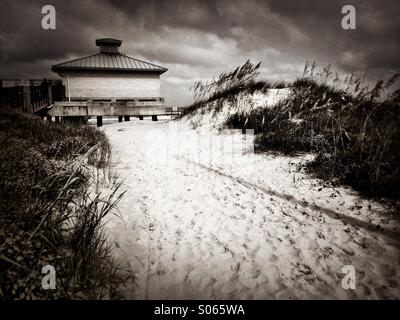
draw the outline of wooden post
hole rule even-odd
[[[102,116],[97,116],[97,127],[101,127],[103,125],[103,121]]]
[[[31,112],[32,111],[31,108],[30,90],[30,86],[25,85],[22,87],[23,93],[23,111],[27,112]]]
[[[152,121],[158,121],[158,119],[157,115],[152,115]]]
[[[55,116],[55,121],[56,123],[60,123],[60,117],[59,116]]]
[[[144,119],[143,115],[139,115],[139,120],[143,120]]]
[[[53,104],[53,100],[52,89],[53,87],[50,83],[48,86],[48,105],[49,105]]]
[[[122,122],[123,121],[123,117],[122,116],[118,116],[118,122]]]
[[[52,117],[51,116],[47,116],[47,121],[50,122],[52,121]]]
[[[129,115],[125,115],[124,117],[124,121],[130,121],[130,116]]]

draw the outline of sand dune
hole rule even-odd
[[[136,282],[126,285],[127,298],[154,299],[260,299],[337,298],[341,299],[362,298],[400,298],[399,274],[400,270],[399,222],[387,216],[379,205],[359,198],[351,189],[322,187],[316,180],[295,169],[296,164],[306,160],[307,156],[292,158],[268,155],[255,155],[252,151],[252,135],[245,136],[237,132],[213,133],[209,130],[192,130],[183,122],[156,122],[135,120],[127,123],[116,123],[103,127],[112,144],[114,169],[118,172],[127,192],[119,206],[121,218],[114,217],[106,227],[110,239],[114,246],[114,253],[123,266],[135,272]],[[344,290],[341,284],[344,275],[341,271],[344,265],[354,265],[356,272],[356,290]]]

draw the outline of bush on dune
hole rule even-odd
[[[329,66],[318,72],[314,63],[312,66],[306,65],[304,77],[292,83],[292,92],[286,100],[273,107],[257,109],[249,113],[235,114],[227,119],[226,125],[231,128],[242,128],[255,129],[256,137],[256,147],[259,151],[268,150],[276,150],[284,153],[307,152],[315,153],[315,159],[308,164],[308,169],[319,177],[351,185],[368,196],[398,198],[400,194],[400,90],[391,90],[400,74],[393,75],[388,81],[378,81],[372,89],[363,85],[362,79],[348,76],[340,86],[338,76],[330,81],[332,74]]]
[[[110,196],[103,198],[90,192],[91,172],[90,166],[104,168],[108,165],[110,157],[110,147],[104,134],[93,128],[62,124],[46,123],[32,116],[7,110],[0,110],[0,274],[0,298],[5,299],[24,299],[91,298],[114,297],[118,295],[117,290],[122,280],[117,266],[111,257],[110,251],[101,228],[106,215],[112,213],[121,196],[117,194],[119,185],[114,186]],[[52,265],[56,268],[57,290],[44,290],[40,287],[43,276],[40,271],[44,265]]]
[[[314,63],[306,63],[302,77],[291,83],[291,94],[284,100],[275,105],[232,114],[226,121],[227,128],[246,129],[254,129],[256,134],[256,151],[274,150],[287,154],[302,152],[310,152],[316,155],[315,159],[308,164],[307,168],[321,178],[351,185],[367,196],[378,197],[400,198],[400,186],[399,138],[400,130],[400,89],[392,89],[400,75],[395,73],[388,81],[380,80],[371,89],[365,84],[363,78],[357,78],[349,74],[343,81],[336,72],[332,71],[330,65],[320,68]],[[287,87],[285,83],[272,83],[265,81],[255,81],[260,64],[254,65],[247,60],[246,64],[229,73],[222,73],[218,79],[210,82],[196,82],[194,88],[196,102],[185,110],[184,115],[189,115],[199,109],[203,112],[219,111],[225,101],[234,104],[240,95],[252,94],[257,91],[266,93],[268,89]]]
[[[275,88],[283,88],[288,85],[282,81],[273,82],[267,81],[256,81],[255,79],[259,73],[258,72],[261,63],[253,64],[249,59],[243,65],[230,72],[220,74],[218,78],[206,82],[200,81],[196,81],[191,90],[194,94],[195,102],[188,107],[184,109],[180,116],[181,117],[192,114],[199,109],[204,109],[213,105],[214,105],[217,110],[222,106],[222,101],[234,102],[240,94],[245,94],[250,95],[256,92],[266,93],[268,89]]]

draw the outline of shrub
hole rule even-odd
[[[372,89],[362,85],[362,80],[348,75],[340,87],[336,77],[330,85],[328,80],[332,74],[329,66],[318,72],[314,64],[310,67],[306,65],[304,77],[297,80],[292,84],[292,92],[286,100],[273,107],[260,108],[247,113],[234,114],[227,119],[226,125],[231,128],[255,129],[257,151],[276,150],[286,153],[305,152],[313,152],[317,156],[307,166],[310,171],[316,173],[318,177],[335,180],[352,186],[366,195],[376,197],[400,198],[400,119],[399,90],[390,90],[400,75],[396,74],[387,81],[378,81]]]
[[[32,116],[0,109],[0,282],[1,288],[0,293],[1,299],[53,299],[100,298],[118,296],[117,288],[123,282],[118,267],[111,257],[110,250],[101,229],[105,216],[111,213],[122,196],[118,190],[120,185],[115,185],[110,195],[104,198],[99,194],[93,193],[90,187],[92,177],[90,166],[105,168],[110,161],[110,147],[104,134],[93,128],[62,124],[46,123]],[[57,273],[57,290],[41,290],[42,273],[41,268],[48,264],[55,266]]]
[[[196,81],[191,89],[194,93],[195,102],[184,109],[180,116],[181,117],[191,114],[196,110],[210,106],[213,101],[217,109],[221,107],[224,101],[228,101],[232,103],[236,99],[239,94],[252,94],[256,92],[265,92],[271,88],[282,88],[287,86],[286,83],[281,81],[273,83],[269,81],[256,81],[256,79],[261,62],[257,64],[254,64],[248,59],[245,64],[239,66],[234,70],[230,72],[220,74],[216,80],[214,79],[208,82]]]

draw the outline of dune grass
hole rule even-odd
[[[33,116],[8,110],[0,110],[0,299],[71,299],[110,298],[119,297],[119,288],[123,279],[117,264],[111,259],[110,249],[102,229],[106,216],[113,213],[116,205],[122,196],[118,183],[114,185],[109,195],[103,196],[91,188],[93,179],[93,168],[107,168],[110,160],[110,146],[105,135],[94,128],[62,124],[47,123]],[[40,272],[45,265],[53,265],[56,271],[56,290],[43,290],[41,284],[44,275]]]
[[[381,80],[371,87],[365,82],[364,77],[356,77],[352,74],[341,77],[328,66],[319,67],[315,62],[306,64],[302,76],[292,83],[260,81],[256,80],[260,63],[255,64],[248,62],[231,72],[221,74],[218,78],[206,83],[199,81],[194,84],[195,102],[185,110],[182,116],[189,116],[199,109],[203,112],[218,112],[226,101],[234,106],[238,99],[256,92],[265,93],[272,88],[291,87],[291,93],[288,97],[274,106],[267,106],[234,113],[225,122],[226,128],[243,129],[254,129],[256,136],[255,150],[259,152],[272,150],[287,154],[306,152],[315,154],[315,159],[307,164],[307,169],[318,177],[329,181],[334,184],[348,184],[366,196],[378,198],[382,197],[396,200],[400,198],[400,93],[396,82],[400,76],[396,74],[389,76],[387,80]]]
[[[305,74],[291,85],[292,92],[287,99],[272,107],[261,108],[248,113],[234,114],[227,120],[226,125],[231,128],[255,129],[256,137],[256,150],[261,151],[274,150],[288,154],[300,152],[310,152],[316,155],[314,160],[307,164],[309,171],[322,178],[335,182],[349,185],[369,197],[387,197],[395,200],[400,198],[400,91],[393,88],[400,74],[393,75],[386,81],[380,80],[371,88],[363,84],[363,79],[348,75],[342,83],[330,70],[330,65],[317,71],[316,64],[305,66]]]
[[[275,82],[255,80],[259,73],[258,72],[262,62],[255,64],[248,60],[248,61],[231,72],[223,73],[216,79],[206,82],[200,81],[196,81],[189,91],[193,91],[195,102],[188,107],[184,108],[179,118],[192,114],[197,110],[205,107],[213,102],[217,102],[217,108],[222,106],[222,101],[234,101],[239,94],[252,94],[256,92],[266,92],[268,89],[275,88],[279,89],[287,86],[286,82],[280,81]]]

